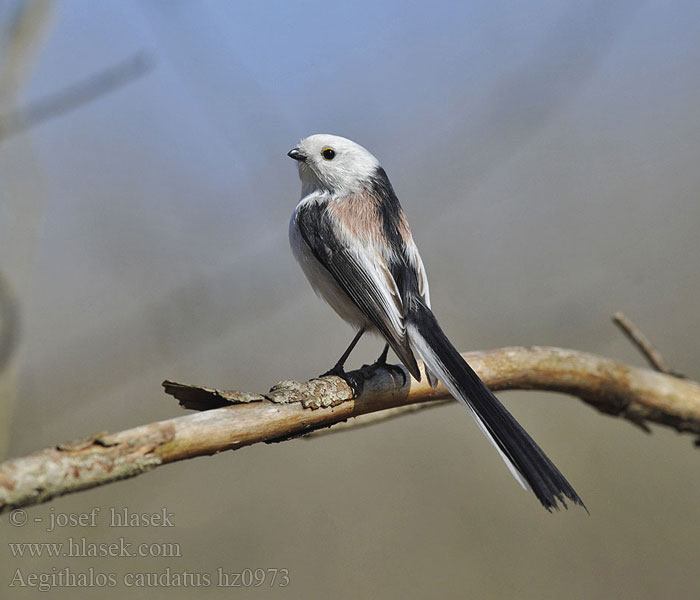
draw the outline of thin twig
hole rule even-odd
[[[425,380],[418,382],[407,377],[405,381],[392,370],[378,369],[374,376],[365,381],[362,395],[353,399],[351,389],[338,377],[328,377],[303,383],[284,381],[265,395],[227,392],[180,384],[166,383],[166,390],[185,404],[205,406],[211,401],[223,407],[144,425],[114,434],[99,433],[73,442],[52,446],[28,456],[0,463],[0,512],[13,507],[37,504],[61,495],[131,477],[165,464],[234,449],[261,442],[276,442],[304,435],[354,417],[398,407],[446,399],[450,394],[440,385],[434,390]],[[520,347],[463,354],[465,358],[493,390],[534,389],[560,392],[576,396],[604,413],[619,416],[641,425],[650,422],[666,425],[679,431],[700,434],[700,384],[646,369],[637,368],[594,355],[556,348]]]
[[[612,320],[635,346],[646,359],[649,363],[651,367],[660,372],[678,377],[685,377],[670,368],[666,363],[661,354],[647,337],[635,323],[626,315],[622,311],[618,311],[613,315]]]

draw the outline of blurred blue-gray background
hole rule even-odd
[[[98,430],[117,430],[183,413],[159,388],[163,378],[261,392],[282,378],[306,379],[331,367],[353,333],[314,295],[288,250],[287,222],[300,193],[295,166],[285,155],[299,138],[322,131],[350,137],[380,157],[400,197],[428,270],[435,310],[454,343],[463,350],[513,345],[548,344],[595,352],[637,364],[643,362],[610,322],[612,312],[625,309],[658,345],[674,368],[698,379],[700,269],[700,3],[689,1],[313,2],[5,0],[0,4],[0,281],[7,304],[1,325],[10,347],[0,365],[0,433],[4,455],[15,456]],[[147,513],[165,507],[175,515],[176,528],[117,531],[107,526],[49,532],[34,523],[20,530],[2,521],[2,540],[53,542],[81,536],[99,544],[119,538],[181,544],[181,558],[15,558],[3,547],[2,597],[35,597],[36,589],[7,588],[17,570],[134,573],[241,571],[245,568],[288,568],[291,582],[285,589],[248,589],[116,586],[98,590],[105,598],[277,597],[284,598],[697,598],[700,471],[692,440],[655,427],[651,436],[563,396],[532,392],[502,394],[503,400],[573,483],[591,510],[548,515],[517,485],[461,407],[452,406],[363,430],[197,459],[31,509],[30,516],[125,507]],[[357,365],[375,358],[382,344],[368,338],[351,359]],[[56,588],[53,598],[93,598],[94,589]]]

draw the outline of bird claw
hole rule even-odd
[[[388,371],[392,376],[394,380],[393,373],[400,375],[402,379],[401,388],[407,383],[405,370],[399,365],[390,364],[385,361],[378,361],[370,365],[363,365],[359,372],[362,373],[365,379],[369,379],[376,374],[378,370],[382,369]]]
[[[341,378],[350,388],[353,394],[353,398],[356,398],[360,396],[364,387],[364,382],[366,378],[362,370],[348,373],[340,366],[337,365],[328,371],[320,375],[319,378],[334,376]]]
[[[321,378],[331,376],[336,376],[341,378],[345,378],[346,373],[342,365],[337,364],[332,368],[318,376]]]
[[[363,391],[365,381],[375,376],[378,370],[382,369],[388,371],[394,380],[394,373],[401,376],[401,387],[405,386],[407,382],[406,371],[399,365],[390,364],[385,361],[379,360],[370,365],[365,364],[359,369],[349,373],[344,370],[342,366],[336,365],[331,369],[320,375],[319,378],[334,376],[341,378],[351,389],[353,393],[353,398],[360,396]]]

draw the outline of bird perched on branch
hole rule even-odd
[[[387,343],[376,365],[384,365],[390,346],[414,378],[421,379],[416,357],[424,360],[427,379],[434,387],[440,379],[450,393],[465,406],[495,447],[518,482],[526,489],[530,489],[549,512],[568,500],[586,508],[576,492],[547,456],[474,372],[445,335],[430,307],[429,287],[425,269],[399,201],[385,172],[376,158],[362,146],[339,136],[320,134],[304,138],[287,155],[297,162],[302,185],[301,198],[290,221],[290,241],[295,256],[314,289],[346,321],[357,329],[357,334],[330,373],[344,376],[344,363],[365,331],[381,334]]]

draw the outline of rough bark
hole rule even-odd
[[[166,392],[176,397],[182,406],[201,412],[144,425],[114,434],[101,433],[71,442],[55,445],[28,456],[0,463],[0,511],[44,502],[61,495],[134,476],[164,464],[238,448],[260,442],[276,442],[300,436],[349,419],[420,403],[433,403],[450,397],[442,386],[432,389],[424,380],[419,383],[395,368],[377,370],[365,383],[362,393],[355,399],[346,383],[335,376],[306,382],[282,381],[266,394],[251,394],[164,382]],[[553,391],[575,396],[605,413],[622,417],[648,430],[647,423],[659,423],[687,433],[700,434],[700,384],[686,379],[624,364],[591,354],[550,347],[513,347],[488,351],[464,353],[464,357],[494,391],[524,389]]]

